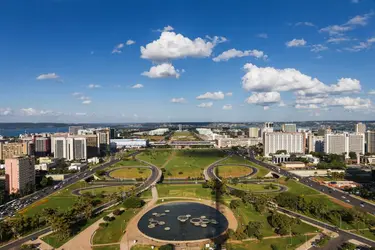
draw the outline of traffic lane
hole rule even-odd
[[[39,237],[40,236],[47,233],[51,231],[50,227],[49,227],[42,230],[29,235],[23,238],[8,244],[9,245],[7,245],[0,247],[1,250],[7,250],[20,249],[20,246],[29,241]]]
[[[372,214],[375,214],[375,206],[369,202],[365,202],[363,201],[350,196],[347,197],[343,194],[339,194],[338,190],[330,193],[327,189],[327,186],[321,185],[315,182],[311,181],[308,186],[320,192],[322,192],[332,197],[349,204],[352,205],[356,206],[361,207],[361,204],[367,204],[362,207],[363,210]],[[248,157],[249,159],[250,160],[257,164],[272,170],[276,169],[277,168],[273,166],[263,162],[261,162],[257,160],[250,157]],[[290,173],[284,170],[280,169],[280,173],[288,177],[294,177],[299,178],[299,176]],[[308,178],[301,178],[301,183],[306,184],[306,179]],[[346,198],[342,198],[343,195]],[[346,201],[349,200],[349,202]]]

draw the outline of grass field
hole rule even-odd
[[[170,197],[185,197],[200,198],[209,200],[216,199],[216,197],[215,196],[211,194],[211,189],[207,188],[202,188],[202,184],[192,184],[180,185],[172,184],[174,185],[164,184],[158,184],[157,187],[159,198]],[[227,196],[225,196],[221,198],[224,199],[231,199],[231,197]]]
[[[151,163],[159,167],[163,166],[163,165],[168,159],[174,151],[169,149],[163,149],[161,150],[146,150],[137,156],[137,158]]]
[[[131,249],[132,250],[148,250],[152,249],[151,246],[152,245],[134,245],[136,246],[132,246]],[[158,250],[160,248],[156,247],[155,246],[154,250]]]
[[[152,196],[152,194],[151,189],[149,189],[145,191],[141,194],[141,196],[139,197],[144,198],[151,198]]]
[[[104,193],[106,195],[114,193],[125,192],[130,190],[135,187],[131,185],[125,185],[123,186],[116,186],[100,187],[93,189],[81,191],[81,193],[88,193],[96,195]]]
[[[109,223],[107,227],[98,229],[95,234],[93,239],[93,243],[96,244],[116,243],[120,241],[122,236],[123,236],[127,223],[139,210],[137,209],[128,209],[130,210],[126,210],[120,215],[115,217],[115,220],[110,222]]]
[[[36,213],[40,212],[45,208],[57,208],[63,210],[67,210],[71,207],[72,207],[75,202],[77,198],[78,197],[74,195],[70,192],[75,189],[80,188],[87,186],[87,185],[84,181],[80,181],[76,183],[71,185],[66,188],[51,195],[41,200],[34,203],[20,211],[19,213],[29,216],[35,215]]]
[[[229,184],[229,186],[246,191],[259,192],[271,192],[275,193],[276,196],[278,193],[279,187],[276,188],[278,189],[269,189],[265,188],[271,183],[258,184],[252,183],[239,183],[236,185]]]
[[[240,177],[248,175],[252,173],[252,169],[249,168],[244,166],[234,165],[225,165],[223,166],[219,166],[215,169],[215,173],[219,175],[221,177],[227,178],[231,178]]]
[[[41,239],[52,247],[57,248],[61,246],[77,235],[91,225],[101,218],[108,214],[110,212],[105,212],[107,213],[102,213],[86,221],[82,221],[80,224],[76,225],[71,236],[63,240],[59,239],[55,233],[50,234],[42,238]]]
[[[259,177],[263,177],[269,173],[270,171],[267,169],[252,162],[237,155],[235,155],[219,163],[225,165],[227,164],[230,165],[240,164],[244,164],[252,166],[257,168],[258,170],[257,174],[251,177],[254,178]]]
[[[165,166],[166,172],[165,178],[185,178],[189,177],[193,178],[202,177],[204,169],[212,163],[222,158],[226,155],[221,151],[213,149],[201,149],[199,150],[181,150],[175,151],[175,154]]]
[[[123,160],[117,163],[110,166],[109,168],[112,168],[126,166],[142,166],[146,165],[136,160],[129,159],[127,160]]]
[[[243,242],[240,244],[227,244],[229,245],[227,249],[230,250],[272,250],[271,245],[277,246],[277,249],[282,249],[293,250],[314,236],[306,236],[302,235],[300,236],[288,237],[282,238],[268,239],[264,239],[261,241],[255,241]]]
[[[257,212],[251,205],[240,204],[242,205],[240,206],[234,210],[235,216],[236,216],[239,223],[239,225],[246,225],[251,221],[256,221],[260,222],[264,225],[263,226],[260,230],[264,237],[272,236],[276,235],[273,228],[268,224],[267,218],[270,214],[269,212],[261,213]],[[313,232],[315,232],[317,229],[314,227],[304,223],[300,223],[302,224],[295,225],[295,230],[301,233],[302,234]]]
[[[147,168],[122,168],[124,169],[119,169],[115,170],[110,173],[110,176],[114,178],[127,179],[141,178],[145,179],[149,177],[151,174],[151,170]]]
[[[195,141],[197,140],[191,132],[187,131],[177,131],[172,135],[171,140],[176,141]]]
[[[113,244],[115,245],[101,246],[93,246],[92,249],[95,250],[120,250],[120,245],[118,244]]]
[[[315,195],[320,194],[319,192],[305,185],[301,184],[298,182],[290,179],[287,181],[285,181],[285,178],[280,178],[278,181],[279,183],[288,187],[288,192],[293,193],[297,195]]]

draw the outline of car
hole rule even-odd
[[[350,200],[347,199],[346,202],[349,203],[350,203]]]
[[[364,206],[363,202],[362,204],[359,205],[363,208]]]
[[[345,198],[347,197],[343,196],[340,198],[347,199]]]

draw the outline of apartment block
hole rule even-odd
[[[6,186],[6,190],[9,194],[14,193],[19,193],[22,195],[34,190],[35,186],[35,165],[33,157],[18,157],[14,158],[10,158],[5,160],[5,166]]]
[[[303,133],[294,133],[272,132],[266,132],[263,137],[264,153],[265,156],[269,156],[271,154],[275,154],[277,151],[282,150],[286,150],[287,153],[298,153],[302,154],[305,153],[305,138]]]

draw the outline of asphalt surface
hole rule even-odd
[[[115,160],[113,156],[110,161],[99,166],[91,170],[88,170],[78,173],[63,184],[57,189],[48,190],[47,193],[49,194],[42,196],[44,197],[57,191],[80,180],[84,179],[94,174],[97,170],[101,170],[107,167],[120,161],[120,160]],[[162,173],[156,166],[140,159],[139,161],[149,165],[152,172],[148,179],[134,190],[136,194],[140,193],[148,189],[159,181],[161,177]],[[42,235],[47,233],[52,230],[48,227],[39,231],[31,234],[27,236],[0,247],[0,250],[20,249],[20,246],[26,242],[37,238]],[[116,203],[118,201],[111,201],[96,208],[92,211],[95,213],[108,207]],[[136,152],[131,155],[135,155],[139,152]],[[42,199],[41,197],[35,201]]]
[[[298,178],[300,183],[305,185],[320,192],[353,206],[360,207],[362,210],[375,215],[375,206],[371,203],[358,199],[349,195],[344,192],[336,190],[321,184],[313,181],[309,178],[305,177],[300,177],[285,170],[281,169],[278,167],[255,159],[254,155],[252,151],[249,152],[250,157],[245,156],[249,160],[274,172],[290,178]]]

